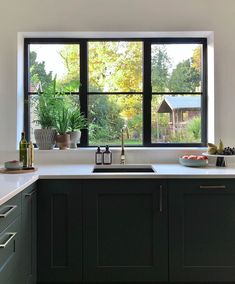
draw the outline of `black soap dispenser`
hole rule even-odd
[[[100,148],[100,147],[99,145],[95,154],[95,161],[96,165],[101,165],[102,163],[103,158],[103,154]]]
[[[108,145],[106,145],[105,151],[103,153],[103,163],[104,165],[108,165],[112,164],[112,152],[110,150]]]

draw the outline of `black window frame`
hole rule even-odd
[[[99,94],[95,92],[88,92],[88,42],[95,41],[139,41],[143,43],[143,88],[142,92],[112,92],[112,94],[143,94],[143,145],[127,145],[127,147],[205,147],[207,144],[207,106],[208,97],[207,90],[207,38],[201,37],[163,37],[161,38],[25,38],[24,41],[24,120],[24,129],[26,134],[26,138],[29,140],[29,122],[30,117],[29,112],[28,96],[37,93],[29,92],[29,44],[80,44],[80,87],[79,92],[72,92],[71,95],[79,95],[81,112],[87,117],[88,115],[88,95]],[[151,143],[151,101],[153,95],[176,94],[187,94],[183,92],[152,92],[151,79],[151,44],[201,44],[203,53],[202,70],[203,70],[202,79],[201,92],[190,92],[190,94],[201,94],[201,143]],[[80,147],[95,147],[94,145],[90,146],[88,144],[88,129],[82,130]],[[102,94],[110,94],[107,92],[102,92]]]

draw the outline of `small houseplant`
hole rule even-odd
[[[54,147],[56,140],[56,130],[52,127],[54,127],[54,121],[55,115],[54,117],[55,103],[55,79],[52,87],[46,90],[42,93],[39,92],[32,100],[31,102],[34,108],[34,111],[35,119],[33,120],[36,124],[41,126],[41,129],[35,129],[34,132],[36,143],[39,149],[44,150],[54,149],[52,148]]]
[[[70,116],[69,109],[68,105],[67,105],[61,100],[62,101],[58,101],[56,105],[55,116],[55,127],[58,133],[56,139],[57,144],[61,150],[67,149],[70,145],[70,136],[67,132],[69,129],[69,122]]]
[[[73,106],[70,111],[69,118],[69,127],[70,133],[69,131],[70,137],[70,148],[77,148],[77,144],[80,143],[81,131],[79,130],[87,128],[87,120],[84,115],[80,112],[79,106],[75,104]]]

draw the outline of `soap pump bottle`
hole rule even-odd
[[[103,153],[103,163],[104,165],[108,165],[112,164],[112,152],[110,150],[108,145],[106,145],[106,148],[104,152]]]
[[[103,154],[101,151],[100,147],[99,145],[95,154],[95,161],[96,165],[101,165],[102,164],[102,160]]]

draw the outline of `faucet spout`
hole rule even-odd
[[[125,156],[124,141],[124,132],[126,132],[127,137],[129,140],[129,133],[127,125],[124,125],[122,129],[121,130],[121,157],[120,162],[121,164],[125,164]]]

